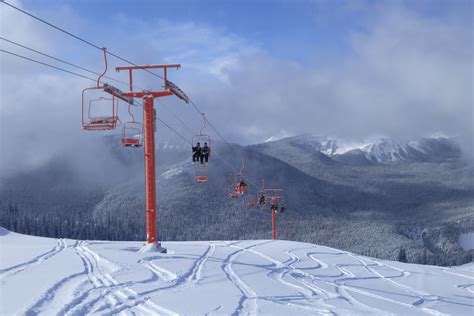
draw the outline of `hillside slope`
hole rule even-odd
[[[444,268],[378,260],[326,247],[301,242],[260,240],[249,241],[167,242],[168,254],[139,253],[142,242],[81,241],[43,238],[17,234],[0,228],[0,268],[1,294],[0,315],[23,314],[86,314],[107,315],[120,313],[152,315],[201,314],[242,314],[295,315],[336,314],[445,314],[468,315],[474,308],[474,266],[470,264],[454,268]]]

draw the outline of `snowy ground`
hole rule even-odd
[[[308,315],[323,314],[433,314],[474,315],[474,264],[451,268],[415,265],[373,259],[326,247],[303,243],[286,241],[184,242],[167,242],[168,254],[137,253],[142,243],[125,242],[79,241],[33,237],[11,233],[0,228],[0,274],[1,288],[0,315],[22,314],[67,315],[95,314],[99,315],[124,314],[191,314],[195,315],[228,314]]]

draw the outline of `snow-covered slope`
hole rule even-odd
[[[1,295],[0,314],[80,315],[92,313],[99,315],[124,314],[209,314],[259,314],[278,315],[355,314],[469,314],[474,310],[474,264],[452,268],[443,268],[377,260],[326,247],[297,242],[263,240],[247,241],[165,242],[169,254],[137,253],[142,243],[130,242],[82,241],[41,238],[11,233],[2,229],[0,236],[1,257],[0,264]]]

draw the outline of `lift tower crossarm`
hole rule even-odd
[[[173,68],[178,69],[182,66],[179,64],[168,64],[166,65],[153,65],[133,66],[128,66],[116,67],[116,71],[125,70],[135,69],[135,70],[154,69],[160,69]]]
[[[156,191],[155,144],[155,122],[154,99],[175,94],[170,88],[167,83],[167,68],[177,69],[181,68],[179,64],[174,64],[170,65],[156,65],[134,66],[116,67],[116,71],[128,70],[129,74],[129,78],[130,92],[122,92],[123,97],[138,98],[143,98],[143,105],[144,153],[145,161],[145,186],[146,208],[146,214],[147,244],[154,244],[159,251],[166,251],[161,245],[157,238],[156,215],[157,210]],[[139,92],[133,91],[133,78],[132,76],[133,70],[144,70],[147,69],[163,69],[164,75],[162,78],[164,80],[163,91],[143,91]]]
[[[144,91],[142,92],[128,92],[122,93],[123,96],[135,98],[143,98],[146,96],[152,96],[155,98],[167,96],[172,95],[175,93],[168,91],[154,92],[148,91]]]
[[[159,69],[163,69],[164,73],[164,87],[167,87],[167,70],[168,68],[175,69],[180,69],[181,65],[179,64],[172,64],[168,65],[147,65],[127,66],[117,67],[115,68],[118,73],[122,70],[129,70],[129,74],[130,92],[134,91],[133,90],[133,86],[132,71],[134,70],[138,70]]]

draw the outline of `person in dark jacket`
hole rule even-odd
[[[208,162],[210,152],[210,148],[208,146],[207,142],[205,142],[204,145],[201,150],[201,155],[200,160],[202,165],[205,161],[206,165]]]
[[[266,199],[264,194],[261,194],[259,198],[259,205],[264,205],[266,203]]]
[[[192,155],[193,163],[200,160],[200,158],[202,162],[202,160],[201,155],[202,157],[202,149],[200,145],[200,142],[197,142],[195,147],[194,145],[192,148],[193,155],[192,153]]]
[[[271,210],[275,212],[278,212],[279,206],[278,202],[272,199],[272,201]]]

